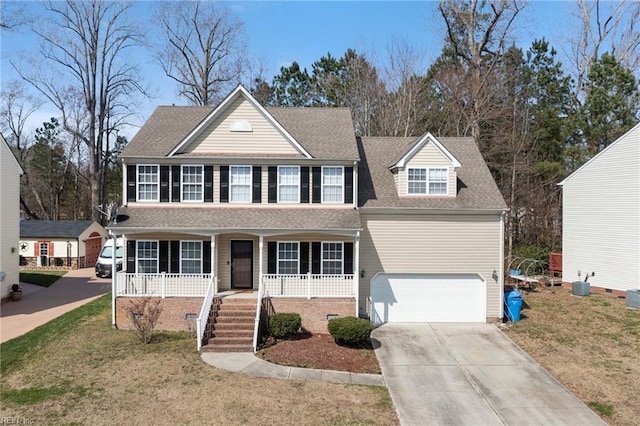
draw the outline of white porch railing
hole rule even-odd
[[[263,276],[264,288],[264,295],[270,297],[304,297],[308,298],[319,297],[354,297],[354,274],[330,275],[310,274],[290,275],[266,274]]]
[[[217,280],[214,276],[210,280],[199,315],[197,319],[197,350],[200,351],[204,334],[208,321],[213,299],[217,292]]]
[[[144,274],[120,272],[116,274],[116,297],[203,297],[207,294],[207,290],[212,278],[212,274],[176,274],[172,273]]]

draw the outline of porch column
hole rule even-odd
[[[263,235],[260,235],[259,238],[259,291],[258,298],[262,297],[260,293],[260,292],[263,288],[262,282],[263,276],[263,247],[264,239]]]
[[[217,292],[216,259],[216,241],[217,235],[213,234],[215,235],[211,235],[210,239],[211,251],[210,255],[211,269],[211,273],[213,282],[214,296]]]
[[[355,316],[358,317],[359,315],[359,296],[360,274],[360,262],[359,249],[360,231],[357,230],[354,243],[354,274],[353,280],[355,300]]]
[[[112,250],[112,267],[111,271],[112,275],[112,284],[112,326],[116,327],[116,295],[117,269],[116,257],[117,243],[117,236],[110,231],[109,232],[109,238],[113,238],[114,242]]]

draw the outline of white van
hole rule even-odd
[[[95,266],[95,272],[97,277],[111,277],[112,273],[113,249],[114,239],[108,239],[105,243],[100,253]],[[124,241],[121,237],[117,239],[116,254],[116,270],[121,272],[123,261],[123,247]]]

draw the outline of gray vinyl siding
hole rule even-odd
[[[502,259],[500,235],[500,215],[383,215],[362,213],[363,230],[360,241],[360,270],[364,272],[364,277],[360,277],[360,311],[364,312],[366,308],[366,301],[369,296],[369,284],[372,277],[379,272],[394,273],[480,273],[487,282],[487,316],[493,318],[501,316],[502,293],[502,280],[495,281],[492,277],[494,271],[499,272]]]
[[[586,273],[595,272],[595,276],[588,281],[594,286],[623,291],[640,288],[640,124],[630,132],[619,139],[568,178],[563,184],[563,281],[570,282],[578,280],[578,270],[582,271],[582,280]]]
[[[398,172],[396,182],[398,189],[399,196],[409,196],[407,192],[407,179],[408,168],[448,168],[448,196],[455,196],[456,182],[456,172],[451,164],[431,143],[427,144],[408,161],[405,167]]]
[[[20,171],[17,163],[4,139],[0,135],[0,254],[0,271],[6,274],[4,279],[1,283],[1,298],[8,297],[12,284],[19,283],[18,267],[19,247],[19,194],[20,186],[19,181]]]
[[[244,97],[240,96],[236,99],[205,129],[182,151],[186,153],[248,154],[252,155],[261,154],[272,154],[301,155],[296,149],[272,123],[247,101]],[[230,125],[239,120],[247,120],[252,127],[252,132],[230,132]]]

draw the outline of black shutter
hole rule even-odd
[[[180,194],[180,182],[181,166],[172,166],[172,202],[180,202],[181,199]]]
[[[348,204],[353,203],[353,179],[354,171],[353,167],[344,167],[344,203]]]
[[[268,203],[277,203],[277,167],[271,165],[268,169]]]
[[[127,165],[127,202],[136,202],[136,183],[137,173],[136,175],[137,170],[135,165]]]
[[[277,274],[277,242],[268,242],[267,249],[268,264],[267,265],[267,274]]]
[[[229,202],[229,166],[220,166],[220,202],[226,203]]]
[[[213,166],[204,166],[204,202],[213,202]]]
[[[312,274],[320,274],[321,272],[321,242],[312,242]]]
[[[344,245],[344,269],[343,267],[344,274],[352,274],[354,273],[353,269],[354,265],[353,266],[354,250],[354,244],[351,242],[345,242]]]
[[[168,272],[169,260],[169,241],[159,241],[159,272]]]
[[[180,273],[180,241],[170,241],[170,273]]]
[[[211,260],[211,240],[202,240],[202,268],[203,274],[207,274],[211,273],[212,269]]]
[[[312,203],[321,203],[321,167],[312,167]]]
[[[309,203],[309,167],[301,167],[301,171],[300,200],[301,203]]]
[[[301,242],[299,246],[300,254],[299,252],[300,266],[300,274],[307,274],[309,271],[309,242]]]
[[[253,186],[252,203],[261,203],[261,181],[262,177],[261,172],[261,166],[253,166]]]
[[[131,273],[135,273],[136,271],[135,265],[136,253],[136,240],[127,240],[127,263],[126,272]]]
[[[169,202],[169,166],[160,166],[160,202]]]

